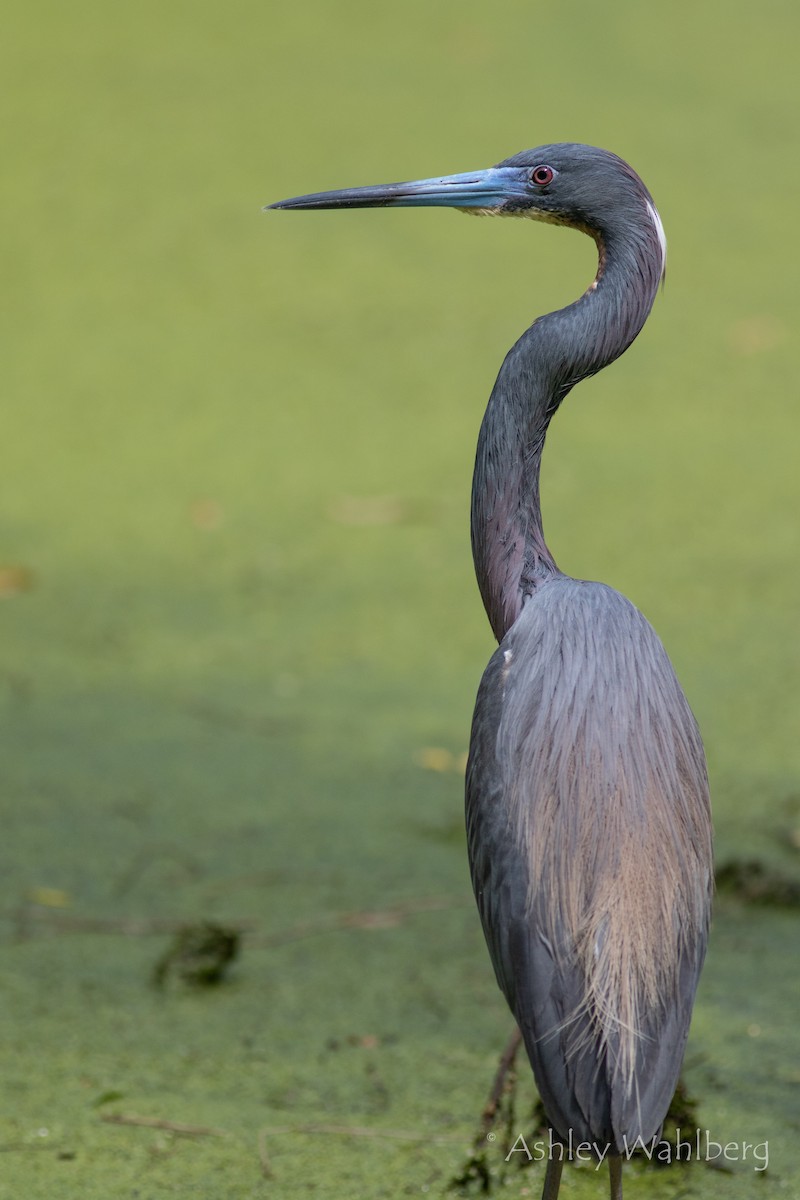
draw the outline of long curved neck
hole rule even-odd
[[[619,357],[639,333],[651,309],[662,274],[663,254],[654,217],[643,207],[642,222],[619,231],[593,232],[599,248],[598,276],[579,301],[537,320],[509,351],[494,386],[480,431],[472,489],[472,544],[476,574],[487,614],[498,642],[516,620],[524,602],[542,582],[560,573],[543,537],[539,484],[541,457],[549,421],[570,388]]]

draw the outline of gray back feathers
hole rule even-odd
[[[622,1137],[652,1136],[659,1128],[677,1076],[707,934],[711,885],[709,803],[703,750],[696,724],[659,638],[634,606],[609,587],[556,576],[536,589],[491,661],[478,694],[467,784],[467,817],[474,885],[498,979],[520,1023],[549,1115],[560,1132],[558,1114],[571,1128],[618,1143]],[[660,1073],[658,1096],[642,1095],[642,1076],[669,1052],[675,1065]]]

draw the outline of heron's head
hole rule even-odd
[[[640,178],[626,162],[608,151],[574,142],[540,146],[517,154],[488,169],[416,181],[317,193],[281,201],[269,207],[284,209],[315,209],[373,207],[427,206],[454,207],[471,213],[526,217],[576,227],[605,242],[619,232],[649,226],[665,259],[665,240],[660,218],[650,195]]]

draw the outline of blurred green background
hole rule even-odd
[[[578,140],[610,147],[635,165],[656,197],[670,241],[668,283],[644,334],[620,363],[573,393],[550,432],[542,495],[548,539],[564,571],[610,582],[637,602],[663,636],[704,731],[712,777],[719,862],[755,858],[771,878],[800,876],[800,562],[795,333],[800,307],[792,258],[800,163],[796,150],[796,4],[577,2],[271,4],[11,2],[2,39],[2,465],[0,476],[2,791],[0,999],[0,1198],[442,1196],[461,1165],[510,1022],[487,960],[469,890],[462,828],[462,766],[474,693],[493,644],[472,577],[467,518],[472,457],[482,410],[505,351],[534,316],[575,298],[595,272],[592,242],[563,231],[439,212],[260,214],[260,204],[305,191],[471,170],[543,141]],[[702,1126],[721,1142],[770,1142],[770,1166],[628,1171],[626,1197],[714,1196],[800,1195],[800,1054],[797,914],[720,895],[685,1071]],[[217,988],[187,987],[176,966],[159,992],[150,977],[177,924],[208,919],[246,927],[240,960]],[[567,1171],[563,1197],[605,1197],[605,1172]],[[538,1195],[542,1173],[535,1166],[507,1177],[506,1195]],[[302,1131],[309,1125],[367,1129],[368,1136]],[[520,1129],[534,1095],[527,1077],[520,1085]],[[107,1122],[114,1115],[163,1121],[162,1128]],[[218,1131],[181,1137],[176,1122]]]

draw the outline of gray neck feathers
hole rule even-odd
[[[543,536],[539,488],[541,457],[549,421],[572,386],[617,359],[639,334],[651,309],[663,271],[663,250],[655,221],[643,201],[640,221],[620,220],[619,227],[593,233],[599,248],[598,276],[584,295],[572,305],[538,319],[522,336],[506,356],[490,398],[479,436],[472,492],[472,544],[476,574],[487,614],[498,642],[515,621],[526,598],[533,593],[539,583],[559,572]]]

